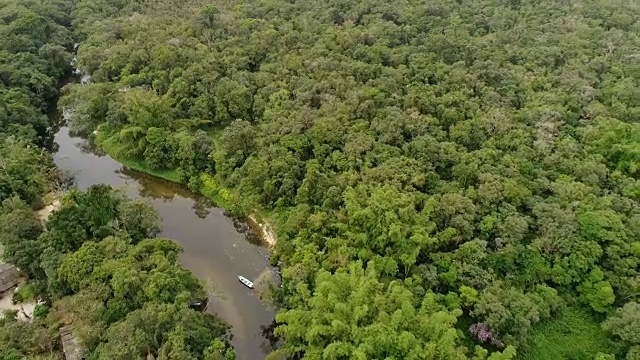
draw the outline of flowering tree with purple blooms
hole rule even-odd
[[[472,324],[469,328],[469,332],[475,336],[480,342],[484,343],[488,342],[495,346],[499,348],[503,348],[504,344],[498,337],[498,336],[491,332],[487,324],[482,322]]]

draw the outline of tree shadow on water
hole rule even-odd
[[[192,208],[197,216],[202,219],[204,219],[209,215],[211,211],[209,210],[214,207],[216,207],[215,206],[212,201],[209,200],[203,197],[197,197],[194,202]]]
[[[280,338],[274,335],[274,331],[278,324],[274,318],[273,321],[268,325],[260,325],[261,336],[267,340],[269,344],[269,352],[276,348],[282,340]]]
[[[199,218],[204,219],[210,214],[210,210],[215,207],[215,203],[205,197],[195,194],[187,189],[182,185],[174,183],[137,171],[131,169],[125,166],[118,172],[136,181],[139,186],[139,193],[141,197],[148,198],[155,200],[170,201],[178,197],[189,199],[193,201],[192,209]]]

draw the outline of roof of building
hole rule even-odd
[[[67,325],[60,328],[61,339],[63,347],[63,351],[67,360],[84,360],[84,348],[81,344],[79,340],[73,333],[73,325]]]
[[[5,263],[1,263],[0,266],[0,293],[4,292],[10,289],[18,284],[20,280],[20,275],[16,267],[13,265]]]

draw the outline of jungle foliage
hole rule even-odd
[[[155,209],[145,203],[130,200],[123,194],[104,185],[97,185],[84,192],[73,190],[63,199],[61,207],[52,213],[44,227],[28,206],[17,197],[5,201],[0,209],[0,242],[4,248],[3,259],[19,267],[28,278],[30,286],[35,287],[38,297],[49,306],[49,311],[28,324],[9,318],[2,319],[0,330],[0,354],[14,354],[5,359],[35,358],[46,355],[58,358],[61,349],[59,328],[66,324],[73,324],[74,332],[91,359],[134,359],[152,355],[159,359],[235,359],[233,348],[229,348],[227,340],[228,326],[214,315],[201,313],[189,307],[191,303],[206,301],[207,294],[199,281],[176,262],[182,248],[172,240],[153,237],[159,232],[161,221]]]
[[[620,0],[429,0],[328,0],[190,1],[77,0],[72,22],[82,39],[79,54],[80,67],[92,75],[92,84],[72,86],[61,105],[73,109],[73,128],[88,134],[98,129],[97,143],[109,143],[119,157],[143,161],[152,169],[178,170],[184,183],[198,191],[208,178],[243,195],[245,211],[257,206],[275,215],[279,236],[274,259],[282,265],[284,280],[277,333],[284,341],[273,357],[320,359],[514,358],[516,349],[525,347],[535,326],[568,309],[585,308],[619,346],[584,356],[606,358],[608,353],[637,360],[639,340],[635,315],[640,292],[640,8],[637,2]]]
[[[199,281],[176,262],[181,247],[171,240],[154,238],[159,233],[161,223],[157,212],[149,205],[127,199],[123,194],[106,186],[94,186],[84,193],[73,189],[61,199],[62,205],[43,223],[33,210],[42,207],[45,195],[58,187],[59,175],[47,148],[51,143],[49,115],[55,111],[59,80],[70,73],[73,45],[70,13],[74,2],[61,0],[0,0],[0,149],[0,240],[3,261],[16,265],[29,283],[21,286],[16,300],[39,300],[31,322],[18,320],[15,312],[6,312],[0,320],[0,359],[63,359],[60,326],[71,324],[89,359],[132,359],[152,355],[159,359],[232,359],[236,356],[228,343],[228,326],[215,316],[191,309],[190,303],[206,300],[207,294]]]
[[[57,87],[58,80],[68,72],[72,56],[70,51],[73,47],[72,33],[69,29],[71,4],[65,1],[46,1],[42,0],[26,1],[4,0],[0,2],[0,99],[0,202],[16,195],[35,207],[42,206],[42,194],[46,193],[55,183],[55,170],[49,155],[42,152],[40,147],[46,145],[49,139],[49,123],[47,115],[53,110],[52,106],[58,94]]]

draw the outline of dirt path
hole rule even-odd
[[[13,290],[6,293],[0,300],[0,318],[4,316],[2,312],[5,310],[14,310],[18,311],[18,319],[24,321],[30,321],[33,317],[36,302],[13,304],[11,298],[13,294]]]
[[[59,208],[61,204],[59,200],[54,200],[52,204],[47,206],[46,206],[40,210],[39,209],[36,213],[39,219],[43,222],[47,220],[51,213]]]

